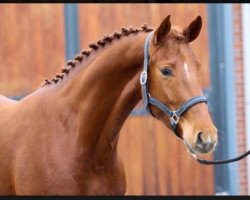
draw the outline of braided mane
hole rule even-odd
[[[121,33],[119,32],[115,32],[110,36],[106,35],[101,39],[96,42],[90,43],[89,46],[94,51],[100,48],[105,46],[108,43],[114,40],[114,39],[118,39],[122,37],[123,36],[127,36],[133,33],[135,34],[141,31],[148,32],[152,31],[155,29],[148,27],[148,25],[147,24],[143,24],[138,30],[138,28],[134,28],[132,27],[128,29],[126,28],[122,28]],[[45,79],[45,82],[41,87],[52,84],[52,83],[56,83],[61,79],[63,79],[65,75],[69,74],[72,70],[76,66],[77,62],[82,62],[83,59],[88,57],[93,51],[89,50],[82,50],[81,53],[76,55],[74,59],[75,60],[69,60],[64,68],[62,68],[61,73],[57,73],[56,76],[51,79],[52,80]]]

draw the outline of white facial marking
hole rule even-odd
[[[189,80],[189,75],[188,66],[186,62],[184,64],[184,68],[186,72],[187,77]]]

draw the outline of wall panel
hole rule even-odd
[[[64,64],[65,60],[64,27],[64,21],[63,4],[2,4],[0,7],[0,22],[1,26],[0,31],[0,39],[1,43],[0,54],[0,93],[10,96],[24,95],[28,94],[38,88],[43,82],[44,78],[54,76]]]

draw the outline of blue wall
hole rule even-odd
[[[65,4],[64,7],[64,13],[65,27],[66,51],[66,60],[73,59],[75,54],[77,54],[79,51],[79,39],[78,20],[78,8],[77,4]]]
[[[214,121],[218,129],[219,139],[218,147],[214,154],[214,159],[226,159],[234,157],[237,155],[236,132],[236,111],[235,94],[234,65],[233,42],[233,15],[232,4],[208,4],[208,19],[209,41],[210,65],[211,86],[209,100],[210,106],[209,106],[213,116]],[[238,176],[237,163],[231,163],[233,164],[221,165],[216,165],[214,174],[215,178],[215,192],[217,193],[225,191],[232,195],[237,195],[239,190],[238,187]]]

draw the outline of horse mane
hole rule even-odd
[[[53,77],[50,81],[49,79],[45,79],[45,82],[41,87],[55,83],[57,83],[59,80],[64,78],[64,76],[69,74],[75,67],[78,62],[82,62],[84,60],[82,59],[87,59],[90,54],[94,51],[99,49],[99,48],[103,47],[108,43],[109,43],[115,39],[119,39],[123,36],[127,36],[133,33],[134,34],[135,34],[141,31],[144,32],[150,32],[154,30],[153,28],[148,27],[148,25],[147,24],[143,24],[140,28],[135,28],[131,27],[128,29],[123,27],[121,30],[121,32],[115,32],[111,35],[106,35],[101,39],[96,42],[91,43],[89,44],[90,50],[82,50],[80,54],[76,54],[73,60],[68,60],[66,65],[63,69],[62,67],[61,73],[57,73],[55,77]]]

